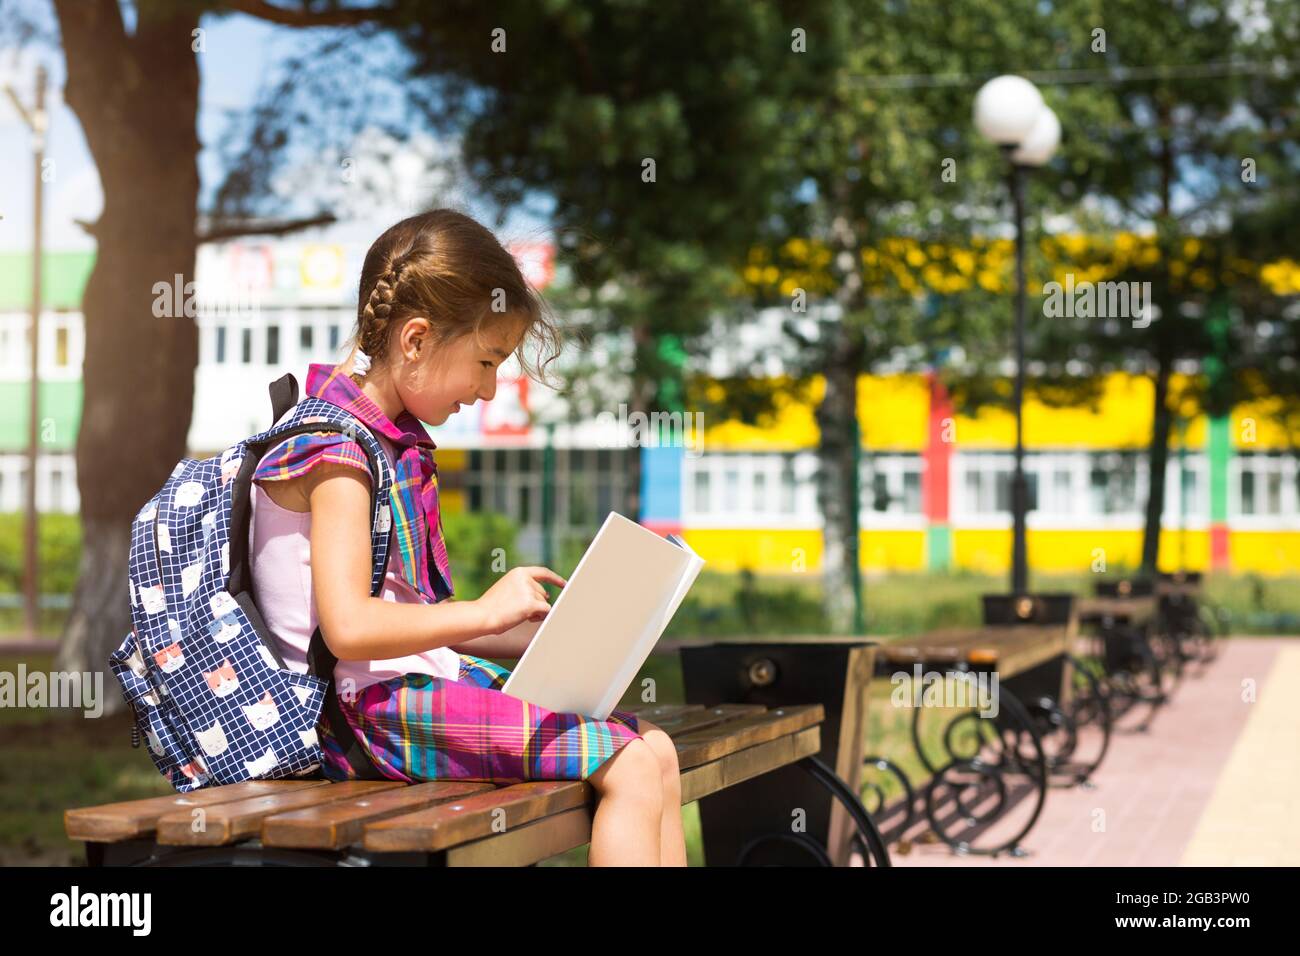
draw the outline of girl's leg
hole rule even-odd
[[[661,864],[660,846],[663,812],[662,774],[659,759],[646,740],[631,740],[587,778],[598,794],[588,858],[588,866],[656,866]]]
[[[687,859],[681,812],[681,781],[676,749],[670,737],[660,728],[646,720],[638,718],[638,727],[645,740],[651,747],[659,761],[663,793],[663,811],[661,823],[661,866],[687,866]]]

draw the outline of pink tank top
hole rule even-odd
[[[267,495],[258,482],[251,483],[250,553],[255,598],[268,628],[278,644],[287,666],[297,673],[307,673],[307,652],[311,637],[319,623],[313,592],[310,559],[311,512],[296,512],[279,505]],[[352,679],[351,688],[358,693],[367,686],[409,673],[419,673],[455,680],[459,678],[460,655],[447,646],[404,657],[378,660],[339,660],[334,673],[341,689],[348,686],[342,682]],[[422,596],[401,577],[392,555],[380,597],[385,600],[406,603],[422,603]],[[377,436],[392,463],[393,446],[384,436]]]

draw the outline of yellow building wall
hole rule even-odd
[[[822,556],[822,536],[820,530],[688,529],[682,532],[684,540],[706,563],[707,570],[735,572],[745,567],[757,572],[789,573],[820,568]]]
[[[1116,449],[1144,449],[1149,445],[1153,421],[1154,384],[1149,378],[1116,373],[1106,378],[1096,407],[1052,407],[1027,395],[1023,418],[1025,445],[1031,448],[1075,448],[1095,450]],[[1013,448],[1015,440],[1015,417],[1006,409],[984,408],[976,416],[954,415],[954,440],[957,448]],[[1208,418],[1198,414],[1187,425],[1187,448],[1202,448],[1205,443]],[[1171,437],[1171,447],[1178,448],[1178,435],[1176,430]],[[1175,391],[1179,385],[1176,375],[1172,386]]]
[[[821,570],[822,536],[817,530],[687,529],[682,533],[690,546],[707,561],[709,570],[731,572],[746,568],[759,573],[794,573]],[[1102,549],[1107,572],[1139,566],[1141,554],[1141,531],[1030,530],[1028,540],[1030,568],[1047,573],[1079,573],[1091,570]],[[926,570],[926,536],[922,530],[874,530],[861,533],[862,570],[876,572],[911,572]],[[1011,540],[1010,529],[959,529],[952,531],[953,567],[989,574],[1003,574],[1010,568]],[[1300,568],[1300,534],[1259,534],[1232,555],[1234,569],[1278,573]],[[1174,530],[1162,532],[1159,562],[1162,569],[1208,570],[1210,554],[1209,533],[1202,530],[1180,533]]]
[[[822,533],[818,530],[703,529],[686,529],[682,534],[690,547],[706,561],[708,570],[733,572],[745,568],[761,573],[794,573],[819,570],[822,562]],[[925,568],[925,532],[917,530],[864,531],[860,536],[860,551],[863,569],[874,571],[919,571]]]
[[[919,375],[859,376],[858,413],[864,447],[883,451],[922,452],[928,439],[929,392],[925,378]],[[819,435],[813,412],[825,394],[825,379],[819,376],[810,381],[805,399],[790,392],[776,396],[777,411],[772,420],[761,425],[748,425],[733,420],[705,427],[704,448],[718,451],[761,450],[791,450],[817,447]]]
[[[1027,396],[1024,413],[1025,442],[1029,448],[1145,449],[1149,443],[1153,417],[1153,383],[1148,377],[1114,373],[1106,378],[1096,408],[1059,408]],[[860,376],[859,413],[863,446],[874,451],[923,452],[928,440],[929,390],[924,375]],[[803,397],[788,393],[778,396],[776,416],[762,425],[724,422],[705,427],[705,447],[720,451],[813,449],[819,440],[814,411],[825,392],[824,379],[816,377]],[[977,415],[954,414],[954,437],[957,448],[1009,449],[1014,446],[1015,418],[1007,409],[983,408]],[[1286,435],[1267,407],[1241,406],[1235,418],[1250,418],[1257,430],[1257,448],[1284,447]],[[1188,407],[1187,448],[1197,449],[1205,447],[1208,419]],[[1240,446],[1243,429],[1234,425],[1234,442]],[[1177,393],[1182,377],[1173,376],[1172,388]],[[1177,431],[1171,437],[1171,448],[1179,447]]]
[[[1264,574],[1296,574],[1300,569],[1300,532],[1272,531],[1252,531],[1232,530],[1229,537],[1230,566],[1234,572],[1255,571]]]
[[[1031,569],[1051,573],[1074,573],[1092,570],[1095,560],[1104,560],[1107,571],[1122,567],[1135,568],[1141,564],[1142,531],[1136,530],[1059,530],[1031,529],[1027,535],[1028,562]],[[1002,573],[1010,568],[1012,538],[1010,529],[956,529],[953,534],[953,567],[991,573]],[[1182,535],[1176,530],[1164,530],[1161,535],[1158,564],[1164,569],[1206,570],[1209,566],[1210,540],[1207,531],[1189,531]],[[1185,565],[1179,560],[1185,554]]]

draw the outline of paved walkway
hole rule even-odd
[[[1106,759],[1094,777],[1095,789],[1052,789],[1041,817],[1025,841],[1028,858],[959,857],[942,844],[916,844],[908,855],[893,854],[894,865],[1047,866],[1300,865],[1300,638],[1235,638],[1222,644],[1219,659],[1200,676],[1189,674],[1145,734],[1115,735]]]

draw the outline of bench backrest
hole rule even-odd
[[[1100,597],[1149,597],[1155,593],[1155,582],[1149,578],[1139,578],[1127,579],[1105,580],[1096,582],[1095,589],[1096,595]]]
[[[1062,592],[1025,595],[1003,594],[986,594],[982,596],[984,624],[992,626],[1044,625],[1069,625],[1074,614],[1075,594]]]

